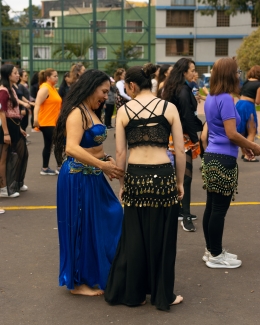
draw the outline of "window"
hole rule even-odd
[[[230,17],[229,15],[225,14],[225,12],[221,10],[218,10],[217,13],[217,27],[229,27],[230,25]]]
[[[33,49],[33,59],[51,59],[51,56],[50,47],[44,46],[34,46]]]
[[[218,56],[228,56],[228,39],[216,39],[215,48],[215,55]]]
[[[171,6],[195,6],[195,0],[171,0]]]
[[[196,64],[196,72],[198,72],[199,77],[204,73],[208,73],[209,71],[209,67],[207,66],[197,66]]]
[[[172,10],[167,10],[166,13],[166,27],[193,27],[194,25],[194,11],[190,10],[180,10],[176,11]]]
[[[135,53],[135,58],[143,58],[143,46],[135,46],[132,48],[133,49],[129,51],[129,55],[134,55]]]
[[[259,20],[252,12],[251,14],[251,27],[258,27],[259,25]]]
[[[126,28],[127,26],[126,32],[129,33],[142,33],[142,28],[143,24],[142,21],[132,20],[133,21],[128,20],[127,22],[126,20]]]
[[[107,57],[107,49],[105,48],[97,48],[97,59],[100,60],[105,60]],[[92,60],[94,59],[94,55],[93,48],[90,48],[89,51],[89,59]]]
[[[107,32],[106,25],[107,27],[107,22],[102,20],[101,22],[101,20],[97,20],[96,22],[96,26],[97,32],[101,33],[105,33]],[[90,21],[90,27],[92,27],[93,23],[93,21]],[[93,29],[90,29],[90,33],[93,33]]]
[[[192,56],[193,54],[193,39],[166,39],[166,56]]]

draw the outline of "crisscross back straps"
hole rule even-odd
[[[152,117],[152,115],[157,116],[154,112],[158,105],[161,101],[161,100],[158,101],[155,106],[153,110],[152,111],[147,108],[147,106],[151,104],[155,99],[159,99],[155,97],[147,104],[145,106],[137,100],[135,98],[134,100],[142,106],[142,109],[137,113],[135,113],[127,104],[123,105],[125,106],[125,110],[128,116],[129,120],[131,120],[135,118],[136,116],[139,120],[141,118],[137,115],[139,114],[145,109],[150,112],[150,117],[149,115],[148,119]],[[130,116],[128,110],[129,110],[135,115],[131,118]]]

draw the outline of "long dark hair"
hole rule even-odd
[[[39,84],[39,72],[35,72],[32,77],[30,84],[31,86],[34,85]]]
[[[151,63],[149,63],[142,66],[135,66],[128,69],[126,73],[125,79],[125,83],[128,84],[131,82],[133,82],[137,84],[140,90],[140,91],[144,89],[151,89],[152,84],[151,81],[152,76],[155,72],[156,70],[156,66]]]
[[[163,82],[166,79],[166,75],[165,74],[171,66],[170,64],[163,64],[160,68],[159,74],[158,77],[158,87],[162,81]]]
[[[65,79],[70,76],[70,73],[69,72],[65,72],[64,76],[63,77],[62,81],[60,85],[60,88],[63,87],[69,86],[68,85]]]
[[[65,149],[64,136],[66,129],[66,122],[69,115],[75,108],[79,108],[81,112],[82,118],[82,127],[86,129],[88,121],[85,114],[85,110],[81,104],[84,101],[95,92],[95,90],[105,82],[108,81],[110,82],[110,77],[102,71],[91,69],[86,71],[80,76],[78,81],[72,85],[62,105],[62,108],[55,128],[53,137],[54,149],[55,156],[58,161],[63,159],[65,155]]]
[[[15,66],[11,64],[4,64],[1,68],[1,83],[6,89],[7,87],[8,92],[10,96],[10,100],[12,105],[12,107],[16,107],[18,105],[17,101],[14,96],[12,88],[10,85],[10,81],[9,78],[12,73],[13,70]]]
[[[164,88],[162,96],[163,99],[170,101],[173,95],[178,95],[181,90],[182,86],[184,85],[185,81],[184,73],[188,71],[190,66],[193,63],[195,65],[194,61],[188,58],[180,58],[174,65],[164,85]]]

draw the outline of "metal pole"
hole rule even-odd
[[[149,0],[148,7],[148,62],[151,62],[151,0]]]
[[[33,19],[32,4],[32,0],[29,0],[29,69],[30,79],[31,81],[34,72],[33,69]]]
[[[125,31],[123,27],[124,27],[124,0],[121,0],[121,56],[120,61],[121,59],[121,64],[125,63],[124,62],[124,33]]]
[[[62,59],[64,59],[64,0],[61,0],[61,19],[62,35]]]
[[[92,26],[93,34],[93,61],[94,69],[98,69],[98,65],[97,50],[97,0],[93,0],[93,22]]]

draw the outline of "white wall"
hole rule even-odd
[[[216,23],[217,17],[216,13],[212,16],[202,16],[200,11],[195,12],[194,23],[194,27],[166,27],[166,10],[156,10],[156,35],[168,35],[175,39],[174,35],[183,36],[184,39],[189,35],[194,35],[194,56],[192,57],[197,63],[202,62],[215,62],[219,57],[215,57],[215,38],[205,38],[201,39],[196,37],[200,35],[218,36],[218,38],[222,36],[228,35],[230,36],[229,40],[228,57],[235,56],[237,50],[240,46],[243,40],[242,36],[248,35],[253,31],[257,29],[257,27],[251,27],[251,13],[240,14],[239,12],[236,16],[230,16],[230,27],[216,27]],[[176,62],[181,56],[169,57],[165,55],[166,51],[165,47],[166,39],[156,39],[156,62]],[[171,6],[171,1],[169,0],[157,0],[156,6]]]

